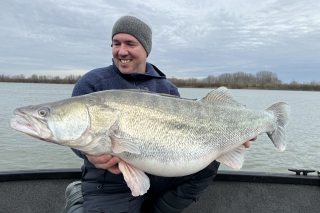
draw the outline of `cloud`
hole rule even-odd
[[[200,0],[184,1],[180,0],[174,1],[164,0],[160,1],[124,0],[115,2],[99,0],[95,1],[35,0],[31,2],[14,0],[0,2],[1,13],[0,20],[0,74],[19,74],[25,72],[39,74],[51,73],[56,71],[57,75],[75,70],[88,71],[97,67],[108,66],[111,62],[111,30],[114,22],[122,15],[133,12],[144,16],[152,26],[153,32],[153,48],[148,60],[165,72],[168,76],[181,77],[205,77],[209,75],[218,75],[222,73],[242,71],[254,73],[265,69],[275,72],[285,80],[289,81],[294,79],[304,81],[319,80],[320,63],[318,59],[320,47],[318,40],[320,33],[320,6],[317,0],[309,0],[292,2],[288,0],[275,0],[263,1],[245,0],[233,1],[229,0],[219,1]]]

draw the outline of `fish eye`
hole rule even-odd
[[[38,112],[39,115],[43,117],[47,115],[47,113],[48,115],[50,111],[49,108],[45,107],[45,108],[40,109]]]

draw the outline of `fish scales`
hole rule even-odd
[[[29,123],[13,120],[9,123],[12,128],[43,140],[78,149],[92,155],[99,155],[105,153],[120,157],[119,168],[123,174],[126,181],[134,196],[143,195],[148,189],[148,178],[143,172],[161,176],[170,177],[187,175],[197,172],[204,168],[214,160],[221,162],[234,169],[241,169],[245,148],[242,144],[247,141],[263,133],[267,133],[274,144],[281,152],[285,149],[285,128],[289,115],[289,106],[283,102],[276,103],[264,111],[254,111],[246,108],[234,99],[226,88],[222,87],[211,92],[201,100],[197,101],[179,98],[167,95],[156,94],[144,91],[118,90],[103,91],[50,103],[24,107],[15,109],[14,113],[24,118]]]
[[[126,96],[114,94],[114,100],[110,99],[107,100],[107,105],[115,109],[121,109],[121,116],[119,120],[119,129],[123,137],[134,140],[140,143],[140,148],[144,154],[136,155],[125,153],[125,156],[120,155],[123,159],[128,158],[128,161],[137,160],[144,161],[149,158],[158,160],[160,164],[166,164],[171,161],[172,162],[183,161],[187,162],[194,159],[200,159],[205,157],[215,149],[219,151],[223,148],[227,147],[232,141],[239,141],[244,142],[261,133],[257,128],[254,134],[247,134],[249,129],[256,125],[246,125],[247,119],[243,119],[249,117],[251,122],[261,123],[260,119],[265,119],[264,112],[253,113],[246,109],[242,109],[234,110],[228,114],[223,113],[225,110],[225,106],[216,106],[206,103],[184,100],[177,103],[175,99],[150,94],[151,98],[145,98],[145,94],[139,93],[133,93]],[[266,117],[271,119],[269,123],[272,123],[271,115]],[[220,141],[217,143],[212,143],[212,141]],[[178,154],[175,150],[181,150]],[[238,124],[244,122],[243,126]],[[221,122],[211,122],[216,120]],[[233,120],[232,124],[229,120]]]

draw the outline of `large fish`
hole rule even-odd
[[[240,169],[243,163],[245,149],[243,143],[262,133],[267,133],[276,147],[282,152],[285,148],[285,127],[289,114],[289,106],[283,102],[276,103],[264,111],[255,111],[249,110],[232,98],[229,92],[224,86],[211,92],[200,101],[184,99],[168,95],[151,93],[141,90],[111,90],[98,92],[50,103],[28,106],[15,109],[13,113],[25,119],[27,123],[12,119],[10,123],[11,128],[40,139],[80,150],[91,155],[99,155],[105,153],[120,157],[119,167],[134,197],[146,193],[149,188],[149,179],[144,172],[164,177],[183,176],[198,172],[216,160],[234,169]]]

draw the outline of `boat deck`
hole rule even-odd
[[[191,205],[184,213],[233,212],[245,213],[254,212],[313,212],[319,212],[320,206],[320,178],[315,175],[304,176],[260,173],[236,172],[220,171],[216,179],[206,191],[199,201]],[[61,211],[64,204],[64,193],[68,184],[80,178],[80,170],[55,170],[41,171],[4,172],[0,173],[0,212],[6,213],[10,212],[37,213],[56,213]]]

